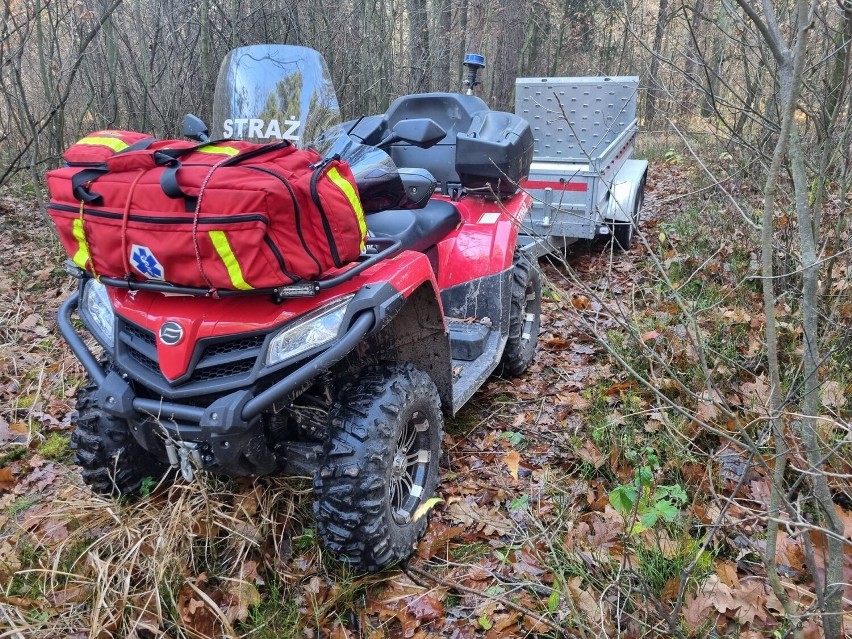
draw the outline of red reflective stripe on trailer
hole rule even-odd
[[[541,181],[534,181],[528,180],[521,184],[521,187],[528,190],[533,189],[541,189],[550,188],[556,191],[569,191],[584,192],[588,190],[588,186],[587,182],[579,182]]]

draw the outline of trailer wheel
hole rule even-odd
[[[536,350],[541,318],[541,286],[539,271],[526,257],[518,253],[515,258],[510,304],[510,313],[508,338],[497,373],[500,376],[516,377],[522,375],[532,363]]]
[[[323,461],[314,479],[314,508],[319,536],[325,547],[357,569],[373,572],[409,557],[426,528],[427,516],[416,516],[418,508],[434,496],[439,476],[439,462],[443,423],[437,389],[427,374],[409,364],[369,367],[356,381],[345,386],[330,413],[329,436],[325,445]]]
[[[631,248],[635,234],[636,228],[640,220],[641,213],[641,209],[644,199],[644,188],[645,180],[644,176],[639,186],[630,222],[619,221],[617,220],[612,222],[613,236],[616,247],[622,251],[627,251]]]
[[[109,415],[99,407],[93,395],[96,386],[88,385],[78,393],[75,416],[71,418],[76,427],[71,436],[71,448],[76,450],[75,461],[82,469],[82,478],[96,493],[112,496],[138,494],[144,479],[148,477],[158,480],[164,476],[168,469],[139,445],[131,434],[126,421]]]

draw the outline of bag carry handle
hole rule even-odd
[[[75,198],[86,203],[96,203],[101,199],[101,195],[90,191],[86,185],[91,182],[114,169],[109,168],[108,161],[96,167],[90,167],[72,176],[72,192]],[[195,151],[202,147],[227,140],[219,140],[212,142],[202,143],[183,148],[173,149],[162,149],[154,151],[153,156],[145,156],[153,158],[153,166],[161,166],[176,162],[177,158]],[[124,154],[148,149],[158,139],[152,137],[138,141],[112,156]],[[142,167],[131,166],[127,169]]]
[[[194,198],[183,191],[177,180],[177,172],[182,166],[177,158],[201,147],[216,143],[207,143],[191,149],[168,150],[162,152],[170,155],[171,159],[161,176],[160,181],[162,190],[169,198],[176,199],[182,197],[186,199],[188,204],[192,201],[194,210]],[[270,144],[235,155],[222,162],[218,167],[233,166],[247,160],[252,159],[264,154],[293,146],[289,141],[283,141]],[[172,154],[172,151],[177,151],[177,154]]]
[[[101,199],[101,195],[90,191],[86,185],[110,171],[105,162],[100,166],[85,169],[72,176],[72,193],[77,200],[88,204],[95,203]],[[140,140],[132,144],[115,154],[116,155],[147,149],[152,144],[158,140],[152,137]]]

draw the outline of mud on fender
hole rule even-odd
[[[406,302],[406,297],[388,282],[368,284],[361,287],[349,303],[341,325],[341,333],[349,330],[356,316],[363,311],[370,310],[374,313],[374,323],[367,335],[376,333],[389,324]]]

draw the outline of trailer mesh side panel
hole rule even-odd
[[[515,113],[525,118],[531,125],[535,141],[534,157],[536,161],[558,160],[564,162],[591,163],[636,120],[638,77],[592,78],[520,78],[516,80],[516,96]]]

